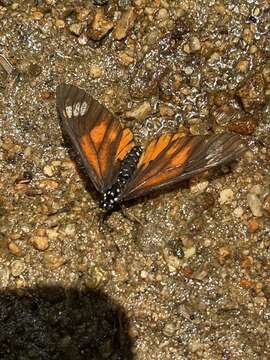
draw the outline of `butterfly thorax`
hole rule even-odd
[[[122,161],[121,161],[119,173],[116,181],[106,192],[102,194],[102,197],[100,203],[100,207],[105,210],[112,210],[117,203],[121,202],[122,195],[127,183],[133,174],[135,170],[141,154],[143,149],[139,146],[134,146],[130,151]]]

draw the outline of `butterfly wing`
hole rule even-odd
[[[122,197],[126,200],[145,195],[151,191],[182,181],[208,169],[224,163],[228,163],[234,159],[246,149],[238,135],[234,134],[225,134],[213,135],[208,137],[202,136],[188,136],[182,137],[178,134],[165,134],[150,142],[141,156],[132,178],[129,182]]]
[[[78,152],[90,178],[98,191],[103,192],[110,187],[117,177],[119,170],[120,162],[134,146],[133,137],[130,129],[122,127],[119,121],[102,105],[83,90],[75,86],[63,84],[57,87],[56,98],[57,108],[62,120],[63,127],[69,136],[73,145]]]

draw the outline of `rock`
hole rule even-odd
[[[83,23],[75,23],[71,25],[70,24],[69,30],[71,33],[77,36],[79,36],[81,33],[83,29]]]
[[[159,10],[156,17],[158,21],[159,20],[164,20],[168,18],[169,17],[169,13],[167,9],[163,8]]]
[[[248,223],[248,231],[251,233],[255,233],[259,228],[259,224],[256,218],[251,218]]]
[[[203,193],[207,189],[209,182],[206,180],[197,181],[199,180],[195,178],[190,180],[190,189],[191,193],[195,193],[199,194]]]
[[[45,266],[51,269],[56,269],[60,267],[65,263],[65,259],[61,256],[60,256],[55,253],[50,251],[50,252],[45,253],[44,258],[44,262]]]
[[[255,217],[260,217],[263,215],[262,204],[261,200],[260,199],[257,194],[252,193],[248,193],[247,196],[247,201],[250,209],[252,213]]]
[[[120,40],[125,38],[130,30],[133,28],[136,17],[136,12],[135,14],[134,8],[131,7],[131,8],[124,12],[121,17],[117,22],[114,29],[113,33],[113,37],[117,40]]]
[[[37,236],[33,236],[30,240],[32,244],[37,250],[44,251],[48,249],[49,245],[48,241],[48,237],[46,236],[41,236],[35,235]]]
[[[143,279],[147,279],[149,275],[147,271],[143,270],[142,270],[140,274],[141,278]]]
[[[238,90],[237,94],[240,98],[240,99],[245,111],[249,112],[262,108],[265,104],[266,100],[265,93],[265,84],[263,75],[260,73],[256,73],[248,79],[244,85]]]
[[[233,122],[228,125],[228,130],[232,132],[238,133],[244,135],[251,135],[256,130],[258,123],[257,125],[257,120],[253,117],[247,117],[242,119],[241,119],[238,121]]]
[[[42,12],[38,11],[33,11],[35,12],[32,12],[31,16],[33,20],[41,20],[43,18],[44,14]]]
[[[247,60],[241,60],[237,63],[236,68],[236,70],[240,73],[244,73],[248,71],[249,67],[249,61]]]
[[[232,253],[231,254],[231,249],[227,247],[221,247],[219,250],[219,255],[218,259],[220,264],[223,265],[227,259],[228,260],[231,257]]]
[[[78,40],[77,40],[80,45],[86,45],[88,42],[88,37],[86,33],[82,33],[78,38]]]
[[[48,176],[50,177],[53,176],[53,167],[48,165],[46,165],[43,169],[43,173]]]
[[[188,42],[187,47],[184,47],[184,51],[188,53],[195,53],[199,51],[200,51],[201,47],[200,41],[198,37],[194,36],[191,36]]]
[[[170,117],[174,115],[175,113],[173,109],[173,107],[172,109],[169,105],[161,104],[160,103],[159,109],[160,115],[163,116],[168,116]]]
[[[97,65],[92,65],[89,70],[90,76],[93,78],[100,78],[104,73],[104,69]]]
[[[226,188],[228,189],[225,189],[220,192],[220,196],[218,200],[221,205],[223,204],[230,203],[231,203],[234,198],[234,193],[232,189]]]
[[[11,253],[16,256],[21,256],[22,252],[21,248],[15,243],[14,242],[10,242],[8,245],[8,248]]]
[[[60,19],[56,19],[55,22],[55,26],[60,29],[64,28],[65,27],[65,23],[64,20]]]
[[[129,51],[120,51],[118,54],[119,61],[124,65],[127,66],[131,65],[134,61],[134,59],[133,55],[130,54]]]
[[[97,41],[102,39],[113,27],[114,26],[113,22],[105,17],[103,8],[98,8],[93,20],[91,27],[89,31],[89,37],[93,40]]]
[[[165,324],[163,331],[164,335],[168,337],[171,337],[175,335],[177,329],[174,323],[168,322],[170,323]]]
[[[25,263],[21,260],[16,260],[11,263],[11,274],[15,277],[19,276],[24,272],[26,267]]]
[[[243,216],[244,212],[243,208],[239,207],[238,207],[234,209],[233,213],[237,218],[241,218]]]
[[[136,108],[133,108],[133,110],[129,111],[126,112],[126,117],[129,118],[133,118],[139,121],[143,121],[151,112],[151,106],[149,102],[147,101],[145,101],[137,106]]]

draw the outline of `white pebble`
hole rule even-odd
[[[262,203],[258,196],[257,195],[253,193],[249,193],[248,195],[247,193],[247,201],[250,209],[253,215],[257,217],[261,217],[263,214],[262,207]]]
[[[237,218],[241,218],[243,216],[244,212],[243,208],[239,207],[238,207],[234,209],[233,213]]]
[[[219,201],[220,204],[231,203],[234,198],[234,194],[232,190],[233,189],[226,188],[228,189],[225,189],[220,192],[220,196],[218,201]]]

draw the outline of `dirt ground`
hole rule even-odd
[[[209,360],[270,360],[270,111],[270,0],[133,0],[21,1],[1,0],[0,5],[0,317],[0,360],[60,359]],[[201,175],[168,191],[159,192],[127,204],[124,210],[115,211],[103,224],[98,206],[99,197],[84,171],[76,154],[63,136],[55,107],[55,88],[62,82],[75,84],[85,89],[117,116],[123,125],[131,127],[139,144],[143,144],[152,137],[168,131],[198,134],[229,132],[240,133],[249,149],[238,161]]]

